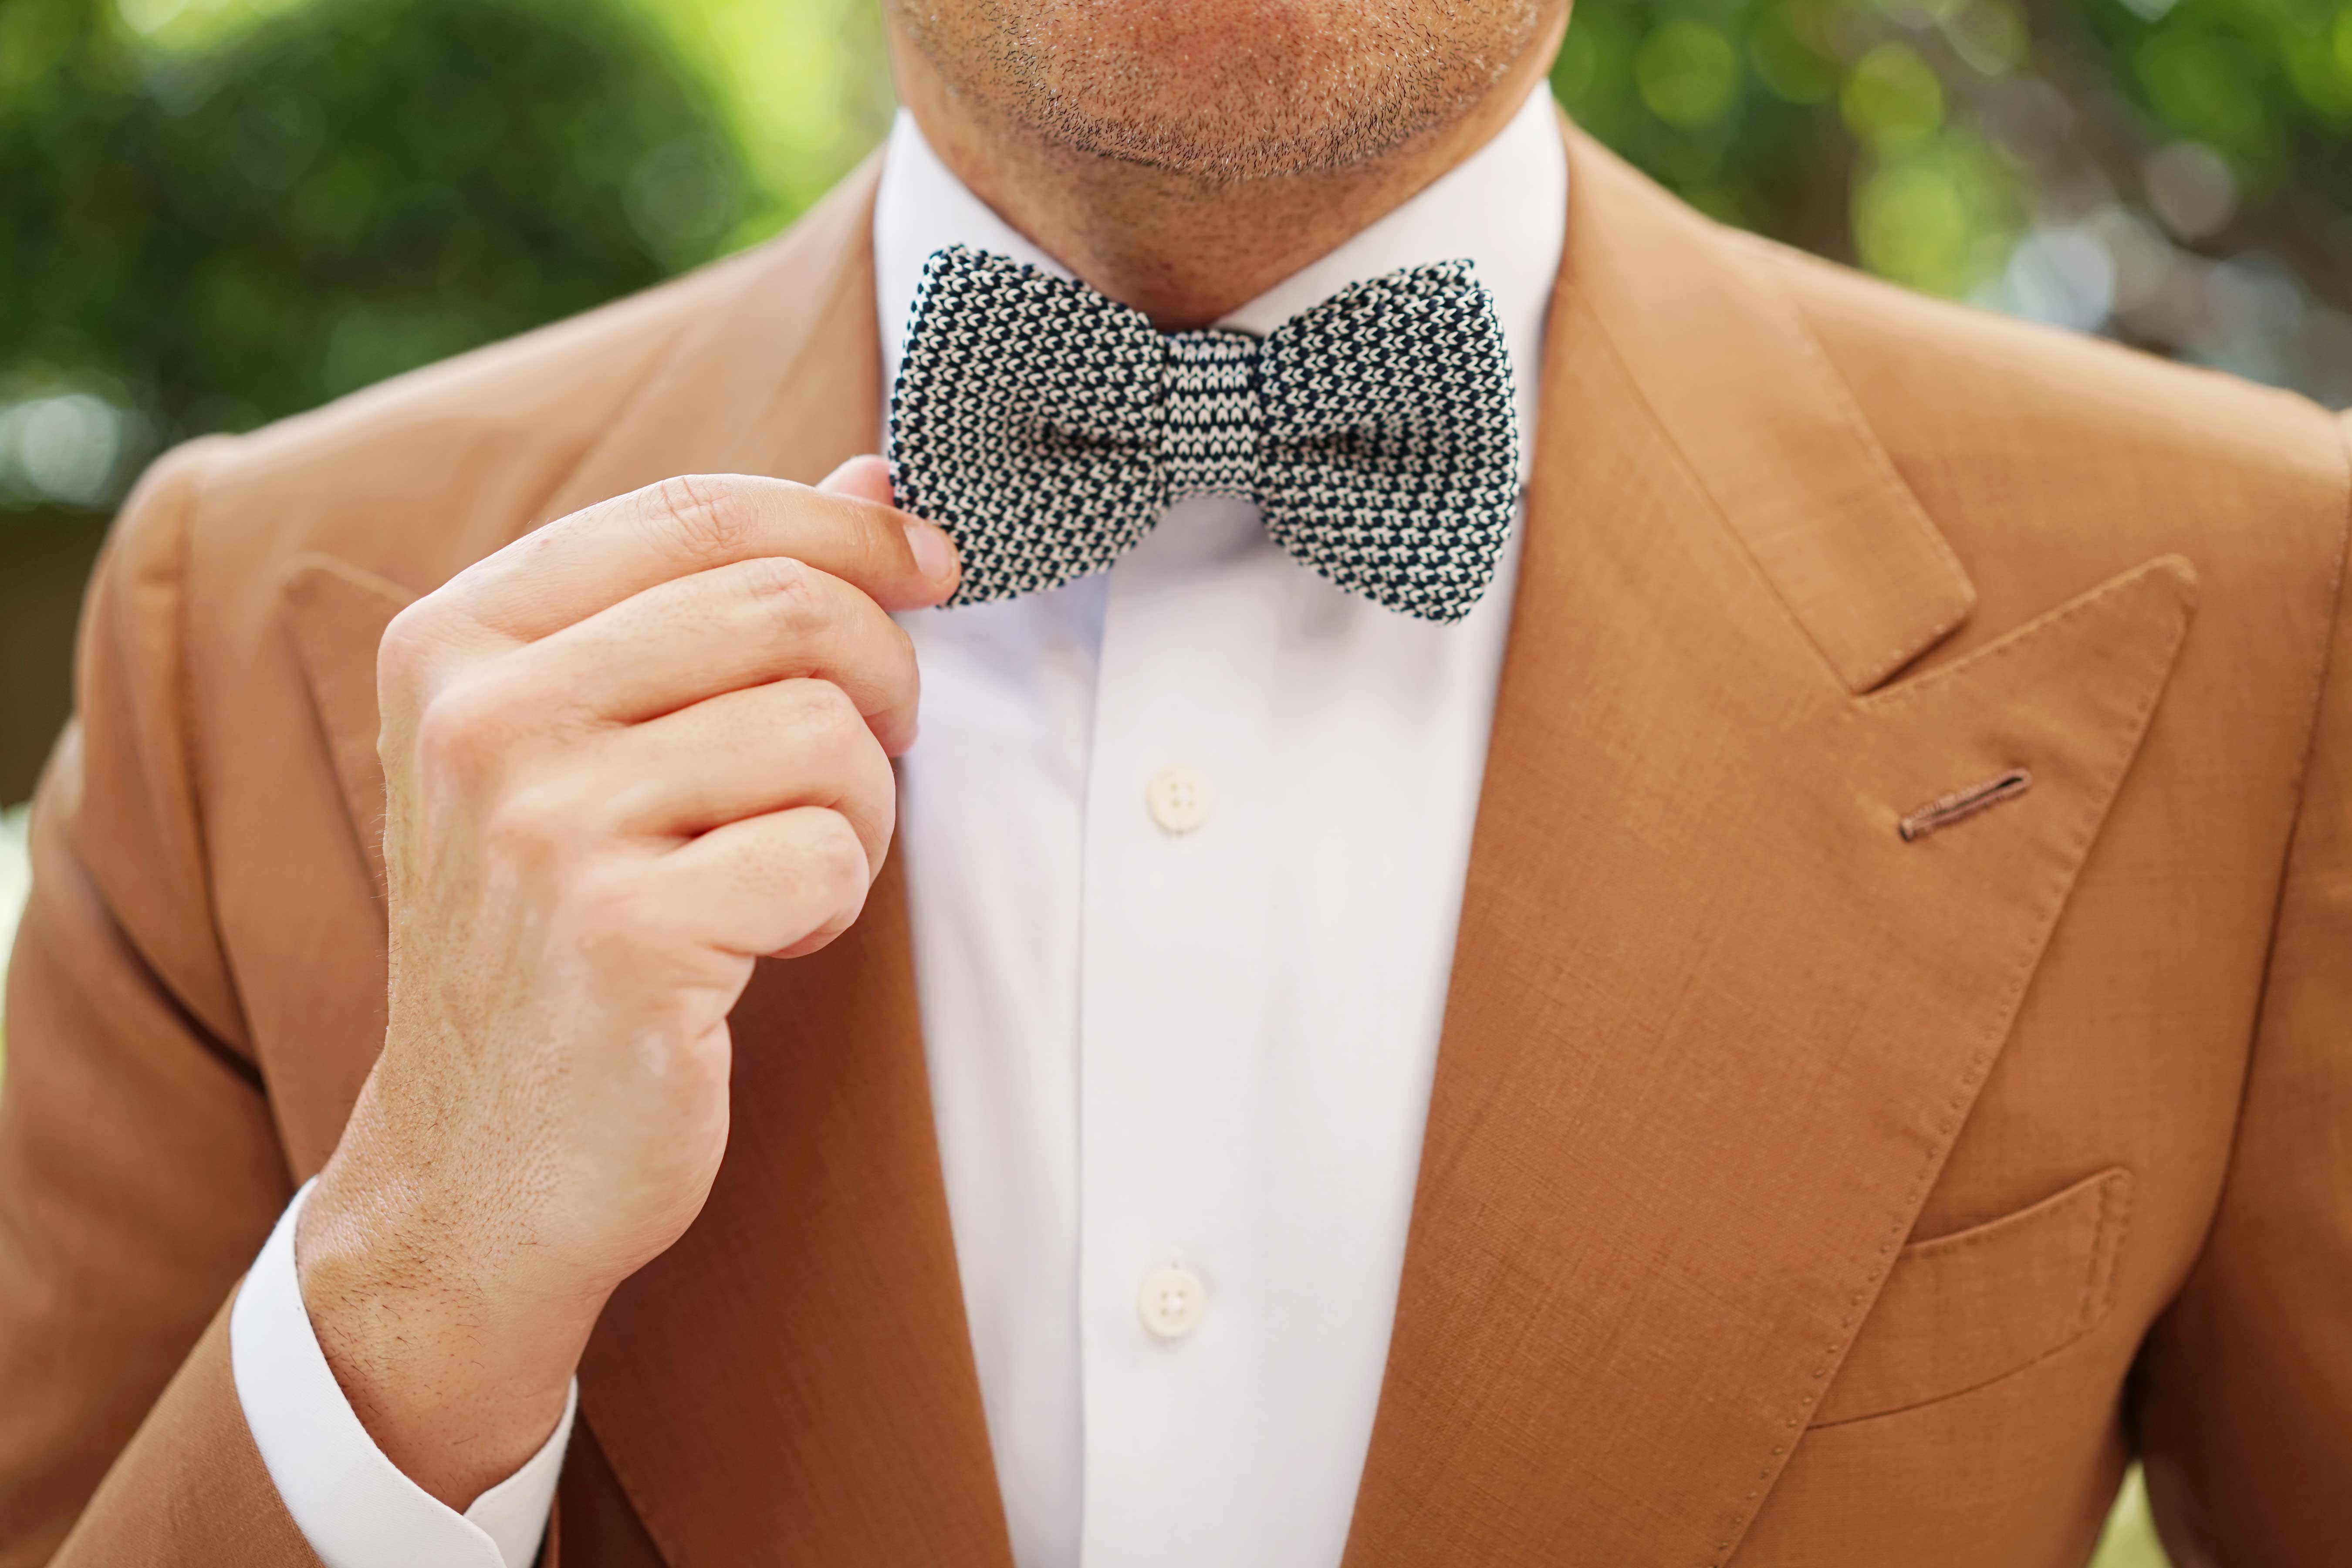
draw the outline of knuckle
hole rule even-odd
[[[604,862],[582,869],[566,889],[563,903],[582,950],[590,957],[625,965],[641,960],[655,945],[653,934],[642,931],[648,902],[638,879],[625,874],[618,864]]]
[[[905,531],[887,512],[861,507],[856,523],[857,555],[864,582],[875,584],[901,583],[913,577],[912,558]]]
[[[794,627],[803,627],[824,617],[824,596],[818,571],[801,561],[786,555],[757,556],[733,568],[746,595],[763,612]]]
[[[656,521],[689,557],[698,560],[729,559],[744,553],[757,535],[757,509],[738,483],[727,476],[688,475],[667,478],[654,486],[653,514]]]
[[[428,700],[437,676],[449,662],[454,638],[447,622],[449,611],[436,595],[411,603],[394,616],[376,646],[376,671],[380,707],[386,717],[414,713]]]
[[[867,827],[874,837],[873,846],[868,851],[867,869],[869,880],[879,869],[880,858],[886,857],[896,832],[897,800],[896,777],[887,759],[883,757],[870,786],[860,799],[868,819]]]
[[[798,705],[796,728],[803,745],[835,758],[847,759],[868,734],[864,718],[852,700],[841,687],[829,680],[810,679],[796,683],[795,700]]]
[[[556,792],[544,786],[515,790],[505,796],[484,818],[483,839],[487,852],[502,863],[531,871],[580,863],[581,858],[573,853],[580,833],[575,813],[570,812]]]
[[[828,908],[839,909],[861,903],[867,885],[867,861],[864,846],[847,817],[836,810],[818,810],[809,824],[804,851],[806,875],[813,886],[823,890]]]
[[[825,725],[847,732],[862,730],[863,721],[856,704],[843,687],[832,680],[813,679],[808,682],[807,697],[813,710]]]
[[[415,754],[419,766],[430,776],[451,782],[478,782],[492,771],[511,727],[503,695],[488,681],[476,680],[443,687],[425,702],[415,730]]]
[[[886,615],[878,617],[880,626],[887,629],[875,638],[862,655],[863,666],[869,677],[894,702],[912,696],[919,682],[918,660],[912,637],[896,621]]]
[[[894,621],[889,623],[895,636],[890,644],[890,665],[886,686],[892,702],[910,721],[919,706],[921,686],[919,663],[912,637]]]
[[[420,673],[428,664],[440,637],[432,624],[436,605],[430,596],[410,603],[394,616],[379,641],[377,657],[379,676],[405,679]]]

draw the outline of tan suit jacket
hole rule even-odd
[[[2352,489],[2339,421],[2298,398],[1924,300],[1709,224],[1573,134],[1569,245],[1552,306],[1525,548],[1391,1359],[1346,1563],[2037,1568],[2081,1563],[2135,1452],[2179,1563],[2299,1568],[2352,1561],[2352,665],[2339,590]],[[43,786],[0,1102],[0,1564],[308,1563],[239,1417],[222,1308],[293,1187],[327,1158],[381,1039],[385,988],[373,651],[395,608],[537,523],[670,473],[737,469],[810,479],[878,440],[869,166],[783,239],[655,291],[243,438],[200,442],[158,463],[118,523],[86,616],[78,713]],[[733,1143],[699,1223],[616,1296],[591,1346],[550,1559],[571,1568],[769,1563],[1006,1567],[1009,1555],[952,1258],[895,874],[850,935],[816,959],[763,965],[738,1011]],[[2024,767],[2027,793],[1914,842],[1897,820],[1950,791]]]

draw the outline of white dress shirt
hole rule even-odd
[[[1340,1560],[1382,1381],[1515,572],[1515,543],[1480,605],[1451,627],[1406,617],[1340,591],[1267,540],[1247,500],[1211,495],[1180,500],[1110,572],[1012,601],[903,616],[923,673],[922,736],[901,763],[898,851],[905,859],[918,993],[953,1235],[991,1442],[1019,1568],[1309,1568]],[[290,1244],[299,1195],[242,1291],[231,1322],[236,1386],[268,1471],[326,1568],[428,1562],[527,1568],[542,1533],[571,1415],[538,1457],[462,1517],[414,1487],[373,1448],[332,1382],[301,1306]],[[1261,334],[1352,282],[1425,262],[1467,258],[1495,297],[1515,374],[1522,463],[1532,446],[1538,349],[1565,227],[1566,158],[1548,92],[1538,90],[1498,136],[1410,202],[1218,324]],[[889,142],[874,223],[880,341],[889,385],[924,258],[961,242],[1066,274],[961,185],[902,112]]]

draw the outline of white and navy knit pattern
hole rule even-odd
[[[1106,568],[1149,531],[1168,501],[1194,493],[1254,496],[1270,536],[1336,584],[1402,612],[1444,623],[1465,616],[1490,583],[1516,508],[1517,444],[1508,362],[1492,300],[1465,260],[1417,268],[1351,286],[1259,339],[1222,331],[1159,333],[1143,315],[1088,289],[992,253],[954,246],[928,258],[891,407],[891,463],[898,505],[946,529],[962,555],[963,583],[950,604],[974,603],[1050,587]]]
[[[1241,332],[1197,331],[1165,336],[1160,417],[1164,500],[1202,493],[1254,494],[1260,425],[1257,340]]]

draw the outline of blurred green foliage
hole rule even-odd
[[[1918,288],[2090,331],[2352,404],[2352,0],[1579,0],[1553,84],[1578,121],[1705,210]]]
[[[191,52],[143,47],[102,0],[5,0],[0,19],[0,402],[16,405],[16,498],[106,502],[127,462],[164,441],[206,429],[244,427],[646,285],[709,255],[732,234],[748,202],[750,175],[706,88],[638,16],[596,0],[318,0]]]

